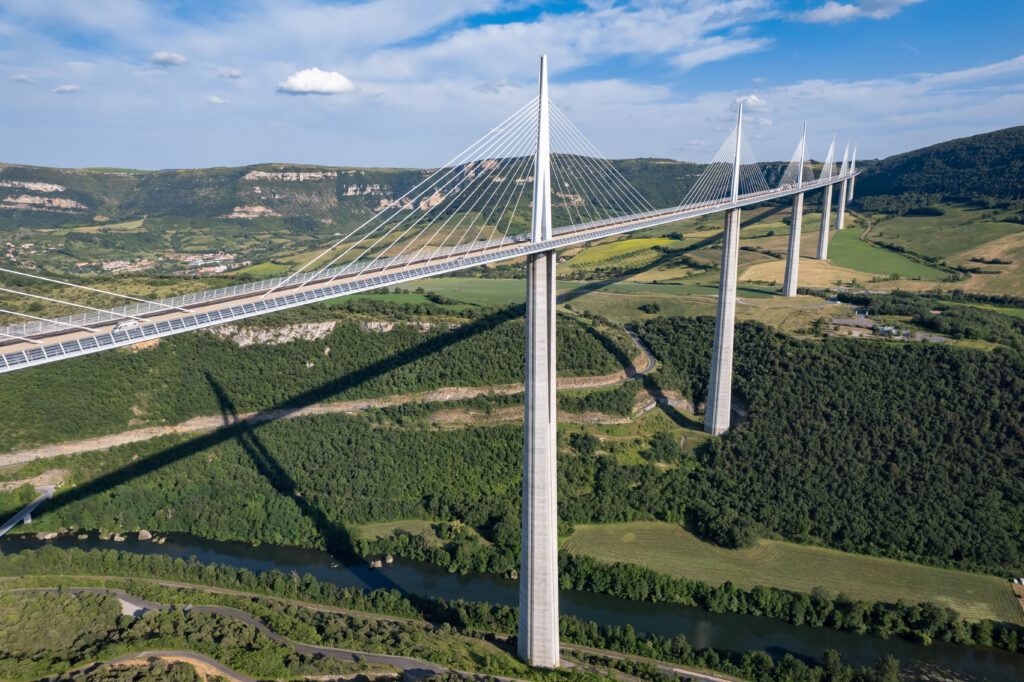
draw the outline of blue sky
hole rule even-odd
[[[860,157],[880,157],[952,138],[1024,123],[1024,3],[1019,0],[701,0],[611,0],[535,2],[528,0],[368,0],[345,2],[294,0],[201,1],[197,0],[0,0],[0,161],[72,167],[93,166],[156,168],[238,165],[270,161],[371,166],[431,166],[444,162],[534,95],[538,54],[549,54],[552,98],[608,157],[654,156],[705,162],[729,130],[737,100],[746,100],[749,139],[759,159],[790,158],[803,120],[808,123],[810,155],[822,158],[832,132],[858,140]]]

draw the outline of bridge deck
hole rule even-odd
[[[77,323],[96,329],[92,331],[54,323],[29,325],[13,326],[0,331],[51,342],[39,345],[17,340],[0,341],[0,373],[115,348],[277,311],[519,257],[666,224],[806,192],[839,183],[858,174],[851,173],[788,188],[741,196],[737,202],[724,201],[698,206],[678,207],[557,229],[552,240],[531,243],[525,235],[517,239],[475,243],[462,250],[425,254],[420,261],[404,260],[382,261],[370,267],[360,265],[337,268],[315,278],[298,278],[282,286],[282,279],[267,280],[191,296],[192,302],[172,300],[110,310],[108,319]],[[116,329],[127,313],[146,319],[130,329]],[[185,308],[188,312],[166,307],[169,305]],[[84,318],[63,318],[68,321]]]
[[[55,486],[44,486],[36,490],[41,493],[40,496],[30,503],[24,508],[5,522],[0,528],[0,537],[6,534],[20,523],[34,511],[44,500],[49,499],[54,494]]]

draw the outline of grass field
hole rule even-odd
[[[948,276],[944,271],[912,260],[900,254],[873,245],[860,239],[860,230],[845,229],[831,233],[828,256],[831,262],[840,267],[882,275],[897,274],[906,278],[918,277],[922,279],[940,280]]]
[[[647,251],[652,249],[656,246],[664,246],[672,244],[679,244],[678,240],[656,237],[652,238],[635,238],[600,244],[585,249],[569,263],[573,265],[583,265],[594,264],[611,259],[617,258],[640,251]]]
[[[242,268],[231,274],[242,274],[240,273],[250,274],[264,278],[270,278],[285,274],[290,269],[290,265],[281,264],[270,262],[264,262]]]
[[[403,531],[413,535],[423,535],[429,546],[441,546],[443,543],[432,528],[437,522],[420,520],[400,520],[398,521],[359,525],[354,527],[358,535],[364,538],[382,538],[391,536],[397,531]],[[479,537],[480,541],[489,544],[471,528],[465,528],[470,534]]]
[[[142,231],[142,226],[146,218],[136,220],[118,223],[108,224],[100,224],[89,226],[76,228],[72,231],[83,233],[97,233],[102,231],[109,232],[137,232]]]
[[[1024,227],[1019,224],[986,220],[987,210],[956,204],[941,205],[946,214],[939,216],[899,216],[877,222],[871,234],[872,239],[897,244],[922,255],[950,258],[1004,236],[1024,231]]]
[[[984,619],[1023,624],[1024,619],[1007,580],[996,577],[979,575],[771,540],[762,540],[752,549],[728,550],[702,541],[679,526],[660,522],[637,522],[620,524],[577,526],[576,530],[562,545],[570,553],[591,556],[603,561],[636,563],[669,575],[701,580],[717,586],[727,580],[748,590],[758,584],[799,592],[809,592],[815,587],[822,587],[834,595],[844,593],[853,598],[875,601],[894,602],[901,599],[911,603],[928,601],[955,609],[964,617],[973,621]]]

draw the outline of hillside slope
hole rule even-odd
[[[1024,199],[1024,125],[948,141],[890,157],[865,168],[863,176],[858,180],[857,191],[860,196],[881,195],[896,195],[909,192],[920,193],[938,193],[947,198],[966,198],[978,195],[1008,199]]]

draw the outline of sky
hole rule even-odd
[[[608,158],[658,157],[700,162],[710,160],[733,125],[737,102],[744,101],[745,133],[758,160],[790,159],[806,121],[809,156],[822,159],[834,131],[841,147],[854,138],[860,158],[879,158],[949,139],[1024,124],[1024,7],[1022,0],[601,0],[534,2],[530,0],[146,0],[0,0],[0,162],[66,167],[185,168],[276,162],[366,166],[440,166],[536,95],[538,55],[548,54],[551,98]]]

